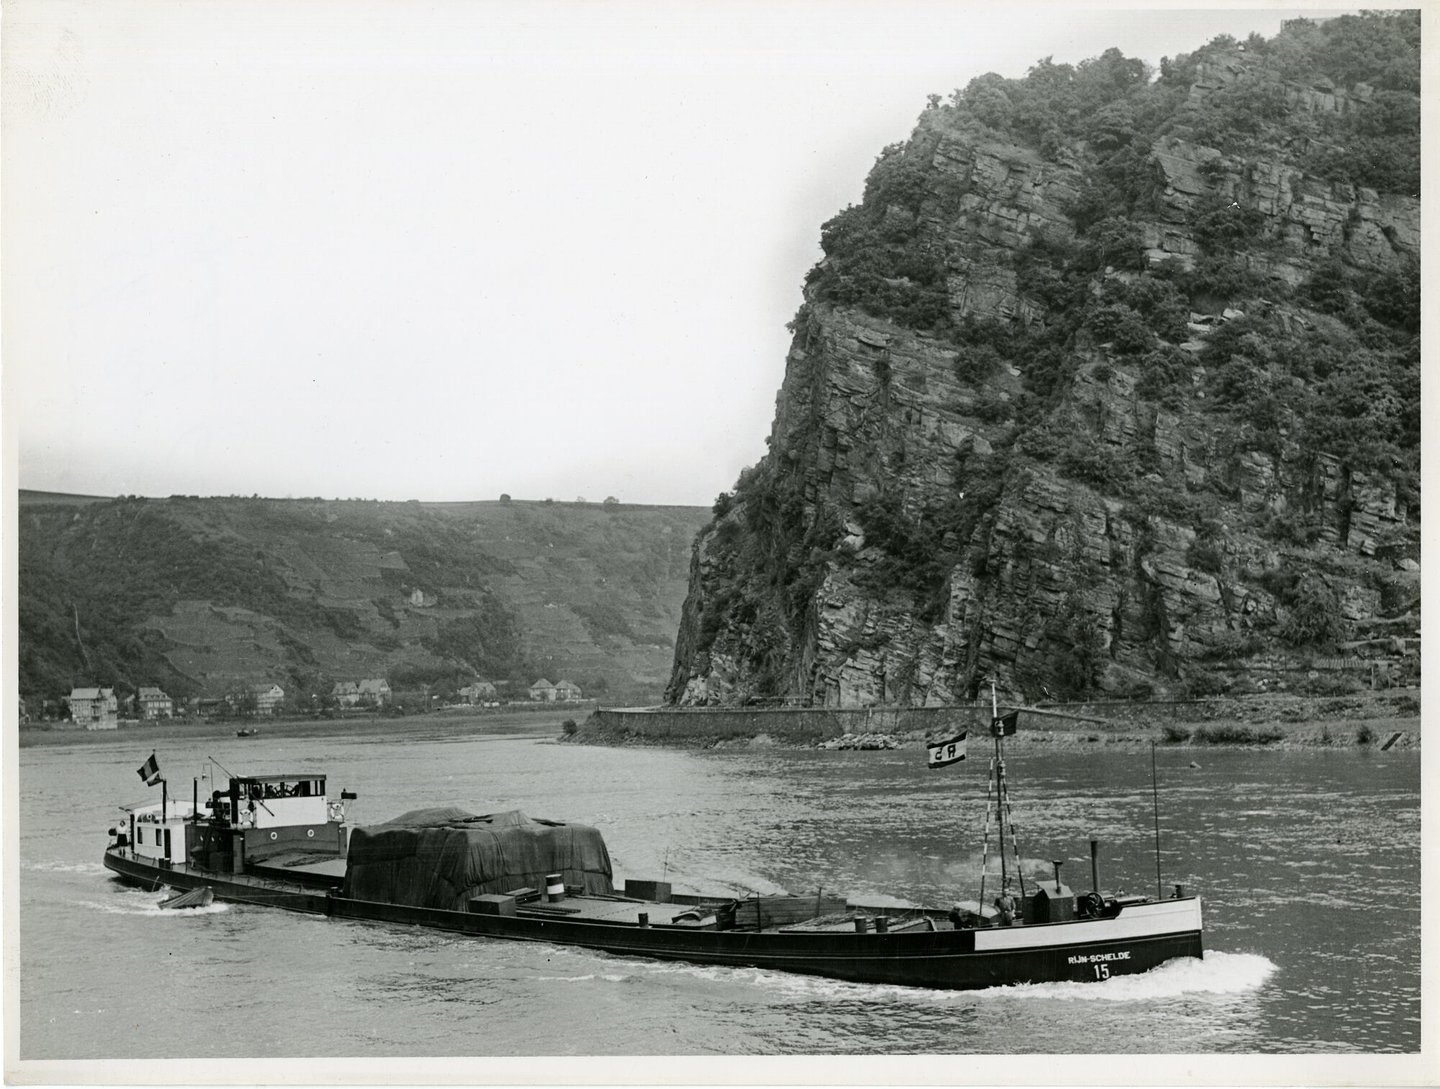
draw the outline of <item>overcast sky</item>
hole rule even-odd
[[[1151,62],[1196,48],[1218,33],[1272,35],[1296,9],[1123,11],[903,2],[444,2],[11,0],[3,34],[3,404],[21,487],[103,494],[207,494],[445,499],[618,497],[626,502],[707,504],[763,453],[804,274],[819,257],[819,225],[861,195],[865,175],[883,145],[907,138],[930,92],[946,95],[986,70],[1017,77],[1042,56],[1073,63],[1113,46]]]

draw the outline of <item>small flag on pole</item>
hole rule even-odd
[[[991,736],[1000,737],[1014,735],[1017,729],[1019,710],[992,719],[990,730]]]
[[[160,781],[160,771],[155,753],[153,752],[147,760],[137,771],[138,775],[145,781],[147,786],[152,786]]]
[[[967,732],[962,732],[953,738],[936,743],[927,743],[928,755],[928,766],[933,769],[944,767],[957,762],[963,761],[966,757],[966,746]]]

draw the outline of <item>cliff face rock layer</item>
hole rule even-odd
[[[1218,40],[1151,73],[1114,50],[1074,68],[1042,61],[1022,81],[981,76],[946,104],[933,97],[909,140],[881,153],[860,204],[824,225],[825,258],[809,275],[765,458],[723,496],[697,539],[667,700],[681,705],[779,699],[822,705],[931,704],[972,697],[993,677],[1016,698],[1242,692],[1270,686],[1343,690],[1349,677],[1405,679],[1415,672],[1419,579],[1418,15],[1403,14],[1292,22],[1276,39]]]

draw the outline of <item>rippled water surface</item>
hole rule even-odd
[[[1420,767],[1418,753],[1159,750],[1163,882],[1183,882],[1205,897],[1207,956],[1097,985],[1052,984],[961,993],[849,984],[763,971],[677,965],[221,904],[196,912],[159,912],[158,896],[114,883],[99,862],[117,803],[146,800],[134,773],[150,746],[124,737],[96,744],[20,751],[21,1057],[25,1059],[215,1056],[410,1056],[1185,1052],[1411,1052],[1419,1049]],[[667,877],[678,889],[886,894],[935,905],[975,894],[985,761],[932,773],[917,752],[607,749],[474,734],[455,724],[383,738],[341,736],[162,742],[158,757],[178,792],[212,755],[238,774],[314,769],[361,795],[350,814],[362,824],[428,804],[457,804],[480,813],[507,808],[600,826],[619,876]],[[1149,752],[1055,750],[1020,739],[1007,752],[1019,840],[1029,871],[1050,874],[1049,858],[1065,858],[1070,885],[1089,888],[1088,835],[1102,839],[1101,885],[1152,894],[1156,886]]]

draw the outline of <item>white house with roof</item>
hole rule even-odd
[[[387,680],[383,678],[368,678],[357,681],[347,681],[337,682],[332,689],[332,697],[337,705],[343,707],[354,707],[363,703],[368,705],[383,706],[391,701],[392,692]]]
[[[284,699],[284,690],[280,685],[270,682],[248,685],[248,692],[255,698],[256,710],[257,715],[273,715],[278,714]]]
[[[68,699],[72,721],[90,730],[113,729],[118,728],[118,701],[112,688],[79,687],[73,688]]]
[[[383,706],[389,702],[392,694],[390,686],[385,678],[368,678],[360,680],[357,684],[359,702],[364,703],[373,702],[375,706]]]
[[[173,700],[159,688],[154,686],[141,686],[138,690],[136,698],[136,708],[142,720],[154,720],[173,717],[174,709]]]
[[[557,697],[555,686],[546,679],[542,677],[532,684],[529,690],[529,698],[533,701],[541,701],[554,702]]]
[[[555,686],[557,701],[564,701],[580,700],[583,696],[579,686],[567,680],[561,680]]]

